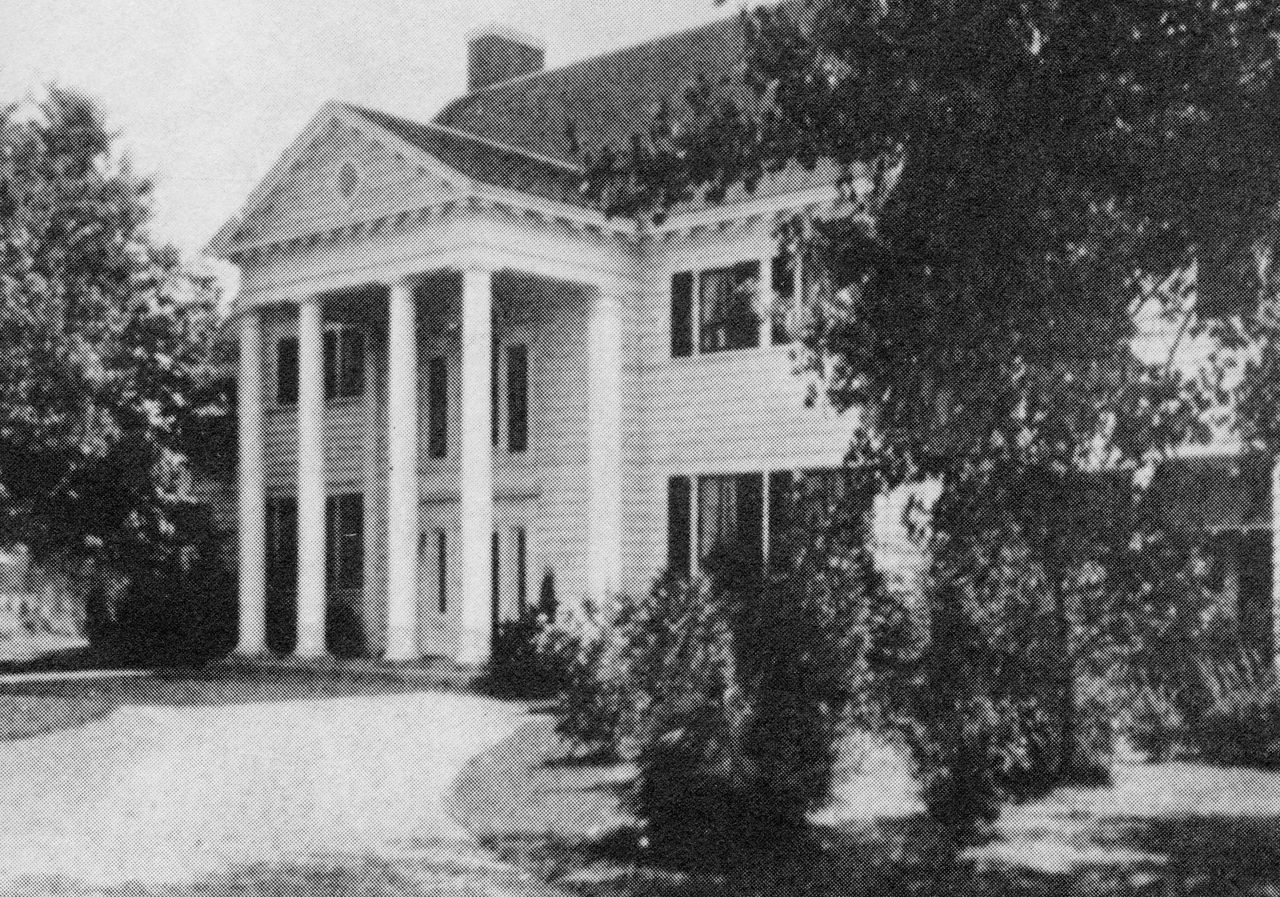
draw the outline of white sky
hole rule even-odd
[[[732,13],[708,0],[257,0],[0,0],[0,99],[14,99],[51,80],[96,96],[121,134],[139,171],[158,180],[156,234],[194,252],[239,208],[244,198],[327,99],[342,99],[426,120],[465,88],[465,32],[495,21],[544,37],[548,44],[548,65],[558,65]]]

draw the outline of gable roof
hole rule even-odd
[[[542,156],[534,151],[504,145],[497,141],[439,124],[425,124],[377,110],[346,104],[347,108],[467,176],[479,182],[578,206],[593,207],[581,190],[583,168],[566,161]]]

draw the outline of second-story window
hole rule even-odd
[[[698,343],[700,352],[706,353],[759,346],[760,326],[759,306],[760,268],[758,261],[747,261],[726,268],[704,271],[699,278],[698,299]]]
[[[287,337],[279,340],[277,344],[276,373],[277,388],[276,393],[277,403],[281,405],[292,405],[298,402],[299,371],[299,340],[295,337]]]
[[[364,360],[365,344],[363,331],[347,327],[327,330],[324,335],[324,362],[325,396],[328,400],[358,397],[364,394]]]

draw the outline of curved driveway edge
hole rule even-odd
[[[444,804],[452,782],[469,759],[507,738],[528,717],[521,707],[459,693],[405,693],[293,699],[195,706],[128,704],[80,728],[0,745],[0,767],[7,781],[0,792],[1,893],[40,894],[114,891],[219,894],[261,892],[304,884],[311,893],[349,893],[342,881],[373,897],[401,893],[546,894],[519,873],[488,858],[447,812]]]

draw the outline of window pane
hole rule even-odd
[[[699,290],[699,345],[703,353],[758,346],[760,318],[758,311],[759,277],[759,262],[744,262],[729,268],[704,272],[701,276]]]
[[[499,535],[496,531],[491,534],[491,619],[492,627],[496,633],[497,627],[500,621],[500,552]]]
[[[496,447],[499,443],[500,430],[499,381],[499,340],[495,333],[492,339],[491,348],[490,373],[491,377],[490,388],[490,412],[491,444]]]
[[[267,556],[268,582],[273,590],[291,592],[295,590],[297,577],[297,519],[296,500],[290,496],[269,499],[267,510]]]
[[[340,364],[339,385],[339,395],[343,397],[358,397],[364,394],[364,357],[365,347],[364,332],[356,329],[343,330],[339,342],[339,360]]]
[[[528,358],[527,347],[522,345],[508,347],[507,356],[508,427],[509,451],[522,452],[526,450],[528,437]]]
[[[444,458],[447,450],[448,393],[447,386],[447,366],[445,358],[437,357],[431,360],[429,372],[429,452],[431,457]]]
[[[299,373],[298,367],[299,349],[298,339],[293,337],[280,339],[277,345],[277,400],[279,404],[296,404],[298,397]]]

